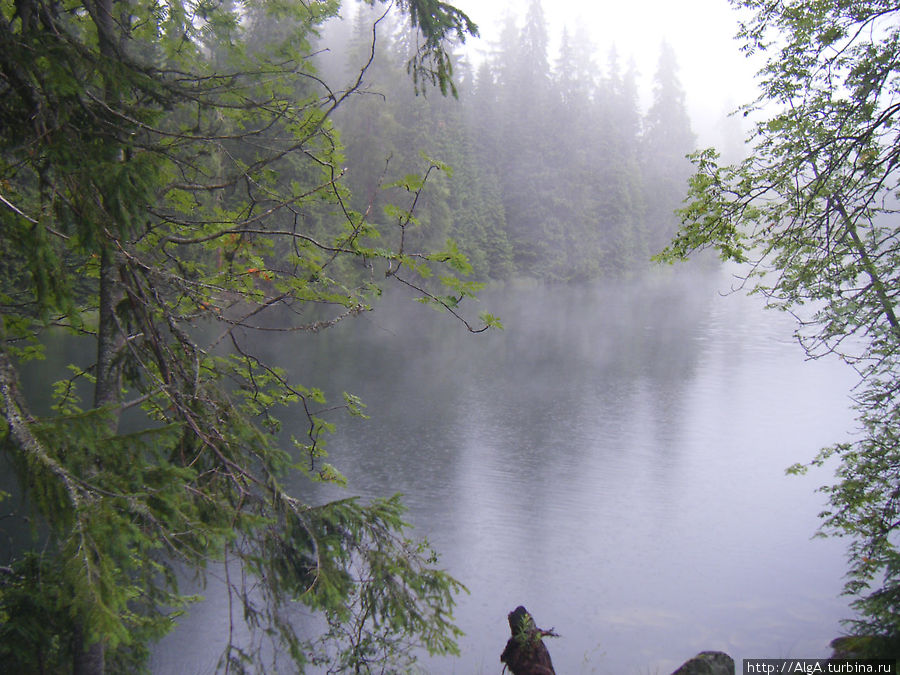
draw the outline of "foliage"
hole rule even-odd
[[[463,587],[435,566],[435,557],[408,539],[399,501],[307,503],[284,487],[292,473],[339,482],[337,470],[322,461],[334,412],[362,415],[361,402],[351,395],[330,408],[319,390],[292,382],[287,372],[256,355],[253,342],[268,331],[319,331],[365,311],[387,282],[400,282],[423,299],[463,318],[458,301],[473,294],[465,261],[452,245],[436,252],[416,248],[406,237],[429,177],[444,166],[426,159],[426,174],[395,189],[403,201],[385,221],[353,209],[343,180],[342,149],[329,118],[360,85],[332,90],[311,67],[312,41],[320,24],[338,10],[336,2],[286,3],[275,1],[124,4],[106,0],[1,0],[0,13],[0,399],[6,424],[1,437],[37,523],[35,550],[22,552],[0,579],[4,666],[12,670],[130,671],[143,667],[147,642],[168,632],[188,598],[178,591],[179,570],[202,574],[211,563],[223,565],[237,620],[272,636],[298,665],[343,648],[297,634],[289,605],[298,601],[325,613],[334,627],[355,621],[354,607],[364,606],[367,620],[354,624],[358,641],[379,641],[385,658],[414,658],[398,642],[438,653],[454,652],[453,595]],[[92,338],[95,362],[60,374],[51,411],[37,418],[32,405],[36,394],[20,384],[20,364],[41,354],[42,338],[53,328]],[[468,17],[445,3],[411,0],[400,5],[424,37],[412,72],[443,89],[449,86],[447,40],[476,30]],[[231,640],[220,664],[225,671],[263,669],[259,654]],[[308,421],[308,433],[289,450],[281,447],[279,416],[297,409]],[[365,671],[369,652],[346,652],[345,665]],[[340,642],[347,636],[335,629],[328,636]]]
[[[768,57],[760,75],[761,97],[744,112],[767,117],[756,128],[754,153],[737,166],[719,166],[714,151],[696,155],[697,170],[682,217],[683,228],[662,257],[668,260],[680,259],[702,248],[715,248],[723,259],[750,264],[749,282],[775,307],[793,313],[798,322],[797,335],[809,356],[836,355],[858,370],[861,380],[854,397],[860,430],[856,440],[825,449],[812,464],[821,465],[830,457],[838,457],[837,483],[824,489],[830,506],[823,514],[823,532],[851,538],[847,589],[860,616],[849,624],[853,632],[896,642],[900,632],[900,553],[897,548],[900,519],[900,447],[898,443],[900,328],[894,308],[900,288],[900,230],[897,225],[900,178],[900,11],[894,1],[769,3],[758,0],[742,0],[734,4],[753,12],[740,31],[747,51]]]

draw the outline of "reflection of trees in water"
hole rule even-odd
[[[608,441],[634,432],[635,420],[649,420],[654,435],[675,435],[681,422],[682,388],[698,362],[700,340],[695,339],[705,320],[714,282],[676,277],[632,285],[620,284],[501,289],[485,293],[480,305],[501,316],[507,330],[472,336],[442,322],[429,321],[431,309],[391,296],[375,311],[336,327],[325,336],[267,337],[262,349],[297,355],[288,368],[303,385],[321,387],[332,402],[348,387],[366,403],[370,421],[341,419],[327,449],[351,480],[351,493],[377,494],[381,484],[408,494],[431,490],[452,502],[447,483],[462,484],[460,465],[473,442],[481,446],[479,461],[528,475],[538,472],[563,480],[567,468],[604,449]],[[520,507],[528,511],[545,500],[539,494],[526,494]],[[284,434],[304,433],[287,421]],[[510,494],[511,505],[520,499]]]
[[[324,389],[329,403],[338,403],[345,389],[361,397],[373,419],[366,421],[336,418],[338,431],[332,442],[333,451],[357,454],[348,474],[415,473],[423,447],[441,448],[439,460],[451,461],[474,419],[485,433],[507,438],[517,454],[507,459],[511,462],[545,461],[541,449],[556,445],[557,428],[568,426],[576,438],[583,419],[604,418],[612,428],[628,417],[622,409],[633,406],[640,391],[652,398],[655,409],[673,408],[672,423],[677,423],[678,392],[698,359],[696,334],[704,319],[708,294],[709,282],[675,278],[631,285],[623,284],[510,288],[485,292],[480,305],[501,316],[507,330],[472,336],[445,321],[433,321],[433,311],[403,298],[387,297],[376,310],[336,326],[322,335],[265,333],[241,338],[254,343],[263,358],[278,355],[294,381]],[[65,375],[64,365],[71,362],[87,367],[92,357],[79,339],[51,332],[46,336],[47,360],[28,363],[23,369],[25,390],[48,391],[46,387],[34,386]],[[285,420],[284,436],[304,434],[301,423]],[[35,411],[49,411],[50,399],[33,401]]]
[[[675,655],[697,631],[724,624],[723,613],[734,619],[734,606],[710,608],[706,589],[740,596],[749,585],[761,603],[773,603],[768,572],[753,566],[739,587],[732,579],[742,564],[734,552],[746,543],[765,545],[770,530],[789,531],[789,525],[767,521],[756,529],[737,520],[748,504],[721,493],[739,491],[729,476],[753,481],[761,458],[730,445],[723,452],[719,436],[704,435],[691,426],[716,411],[697,389],[711,384],[711,399],[726,398],[735,386],[751,397],[759,390],[746,384],[750,363],[766,368],[759,344],[770,338],[772,314],[760,324],[740,313],[743,303],[717,297],[718,281],[675,278],[634,287],[622,285],[494,290],[484,294],[480,305],[503,318],[506,331],[472,336],[431,317],[431,309],[389,297],[380,308],[317,336],[265,336],[263,348],[294,356],[292,377],[308,386],[321,386],[333,403],[347,387],[363,398],[372,420],[341,419],[327,449],[350,480],[349,491],[324,487],[321,496],[373,495],[399,489],[410,508],[409,518],[441,553],[441,565],[462,579],[473,593],[462,598],[457,617],[469,636],[463,640],[464,662],[439,662],[429,671],[479,672],[478,663],[495,663],[508,634],[501,618],[513,603],[526,602],[564,636],[552,645],[554,662],[576,673],[583,651],[602,644],[591,662],[612,671],[652,641],[654,651],[639,657],[643,666],[661,654]],[[759,634],[762,611],[744,613],[736,629]],[[744,436],[761,425],[743,418],[720,422]],[[784,584],[797,584],[805,593],[822,585],[788,576],[786,562]],[[776,501],[770,495],[763,506],[752,501],[754,522],[764,522],[760,510]],[[573,611],[587,617],[583,626],[572,626],[568,619]],[[802,526],[799,559],[810,556]],[[286,422],[284,433],[303,433]],[[640,617],[623,628],[623,617]],[[783,427],[778,432],[789,438],[794,431]],[[314,487],[297,485],[308,496]],[[781,459],[773,471],[781,478]],[[708,460],[718,452],[720,465]]]

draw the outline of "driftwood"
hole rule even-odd
[[[522,605],[508,614],[511,635],[501,656],[501,662],[505,663],[504,672],[507,667],[512,675],[555,675],[549,652],[541,639],[546,636],[557,637],[553,629],[545,630],[537,628],[532,617]]]

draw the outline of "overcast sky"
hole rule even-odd
[[[726,108],[748,102],[754,98],[753,75],[756,69],[739,50],[739,43],[733,39],[737,29],[737,15],[727,0],[543,0],[543,7],[554,45],[565,25],[573,35],[580,24],[588,27],[598,52],[604,59],[613,43],[624,60],[634,57],[643,83],[649,86],[656,67],[661,41],[666,40],[675,50],[691,116],[701,125],[720,117]],[[457,6],[467,12],[480,27],[482,38],[472,42],[472,47],[487,52],[498,36],[503,17],[509,9],[521,16],[530,4],[530,0],[450,0]]]

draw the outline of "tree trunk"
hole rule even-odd
[[[81,625],[77,623],[73,635],[73,675],[103,675],[105,671],[105,647],[103,642],[99,641],[85,647],[84,641],[85,637]]]
[[[121,385],[121,372],[118,356],[123,340],[116,321],[115,310],[121,296],[116,277],[117,272],[114,254],[108,242],[102,242],[98,318],[96,376],[94,395],[94,406],[99,408],[117,403],[120,397]],[[117,25],[113,17],[113,0],[85,0],[85,6],[97,28],[99,52],[103,57],[113,60],[118,57]],[[84,624],[77,624],[75,630],[74,675],[105,675],[105,643],[102,638],[91,644],[85,645]],[[111,83],[107,82],[105,96],[108,104],[113,104],[114,95]],[[118,416],[110,422],[112,434],[116,432],[118,425]]]
[[[123,294],[118,284],[115,257],[107,244],[101,253],[97,340],[96,379],[93,405],[98,408],[116,404],[119,400],[121,388],[121,370],[118,356],[124,342],[115,315],[116,307]],[[105,643],[102,638],[91,644],[85,646],[84,624],[76,623],[73,639],[74,643],[73,670],[74,675],[105,675]],[[115,434],[118,426],[118,415],[110,420],[110,432]]]
[[[116,307],[123,295],[117,279],[117,268],[114,261],[114,256],[106,245],[101,254],[101,260],[98,317],[96,375],[93,404],[97,408],[118,403],[121,387],[121,371],[118,357],[124,338],[120,333],[115,314]]]

